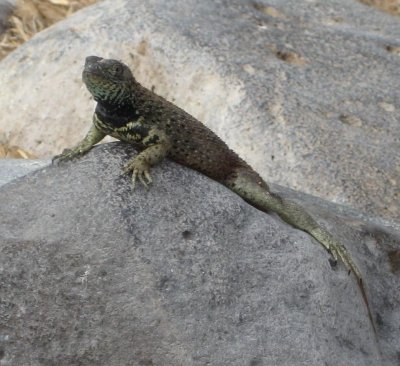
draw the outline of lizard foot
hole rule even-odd
[[[75,148],[73,149],[65,149],[61,154],[57,155],[52,158],[52,164],[53,164],[66,161],[71,160],[77,157],[84,155],[86,151],[80,148]]]
[[[147,163],[140,159],[140,160],[136,158],[126,164],[123,168],[123,173],[125,174],[131,172],[132,172],[132,191],[133,189],[134,191],[137,178],[138,178],[145,187],[148,188],[148,184],[152,183],[152,179],[149,172],[150,168],[150,167]]]
[[[340,258],[342,262],[343,262],[349,273],[353,272],[358,282],[362,283],[362,278],[361,274],[359,270],[351,258],[351,257],[346,248],[344,245],[338,244],[332,245],[332,243],[329,247],[329,251],[332,256],[333,257],[329,260],[331,267],[335,267],[338,261],[338,258]]]

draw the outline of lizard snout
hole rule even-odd
[[[99,62],[103,60],[103,58],[96,56],[87,56],[85,60],[85,69],[91,69]]]

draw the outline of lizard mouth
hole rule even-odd
[[[99,71],[95,70],[88,70],[85,68],[82,73],[82,78],[83,82],[87,85],[89,83],[95,83],[103,80],[104,78],[104,76]]]
[[[103,59],[99,57],[95,56],[90,56],[86,58],[85,64],[83,70],[82,77],[83,75],[83,80],[88,77],[96,79],[104,77],[100,66],[99,63]]]
[[[102,77],[102,76],[101,72],[100,72],[96,70],[92,70],[94,69],[89,70],[85,68],[83,71],[82,75],[85,76],[93,76]]]

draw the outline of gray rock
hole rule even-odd
[[[0,159],[0,187],[5,184],[11,181],[41,168],[42,168],[51,162],[48,160],[36,160],[14,159]]]
[[[399,251],[399,233],[392,228],[363,222],[344,210],[340,216],[325,217],[326,212],[315,206],[313,212],[345,242],[363,273],[377,325],[377,341],[372,332],[360,294],[353,278],[348,276],[342,264],[332,271],[328,263],[328,254],[306,234],[287,225],[277,218],[254,209],[224,187],[195,172],[167,161],[153,169],[154,185],[148,190],[140,186],[132,193],[129,177],[121,175],[120,166],[134,153],[129,146],[118,143],[99,146],[81,159],[58,166],[50,166],[0,187],[0,364],[5,365],[155,365],[159,366],[194,365],[347,365],[398,365],[400,350],[400,299],[399,264],[388,260],[389,251]]]
[[[16,0],[0,0],[0,35],[6,30],[8,18],[13,11],[16,5]]]
[[[64,21],[42,32],[1,62],[0,81],[2,88],[0,102],[0,126],[9,134],[11,142],[37,154],[51,155],[77,142],[84,134],[90,123],[93,104],[80,80],[82,65],[85,56],[92,54],[121,59],[132,66],[139,81],[183,107],[211,127],[267,179],[384,217],[399,219],[400,142],[398,124],[400,117],[400,86],[398,58],[400,31],[397,18],[354,1],[342,0],[322,1],[298,0],[252,1],[248,0],[214,1],[180,0],[170,1],[108,0],[81,11]]]

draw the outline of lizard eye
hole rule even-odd
[[[120,65],[116,64],[112,67],[112,70],[114,75],[118,75],[121,74],[122,70],[122,67]]]

